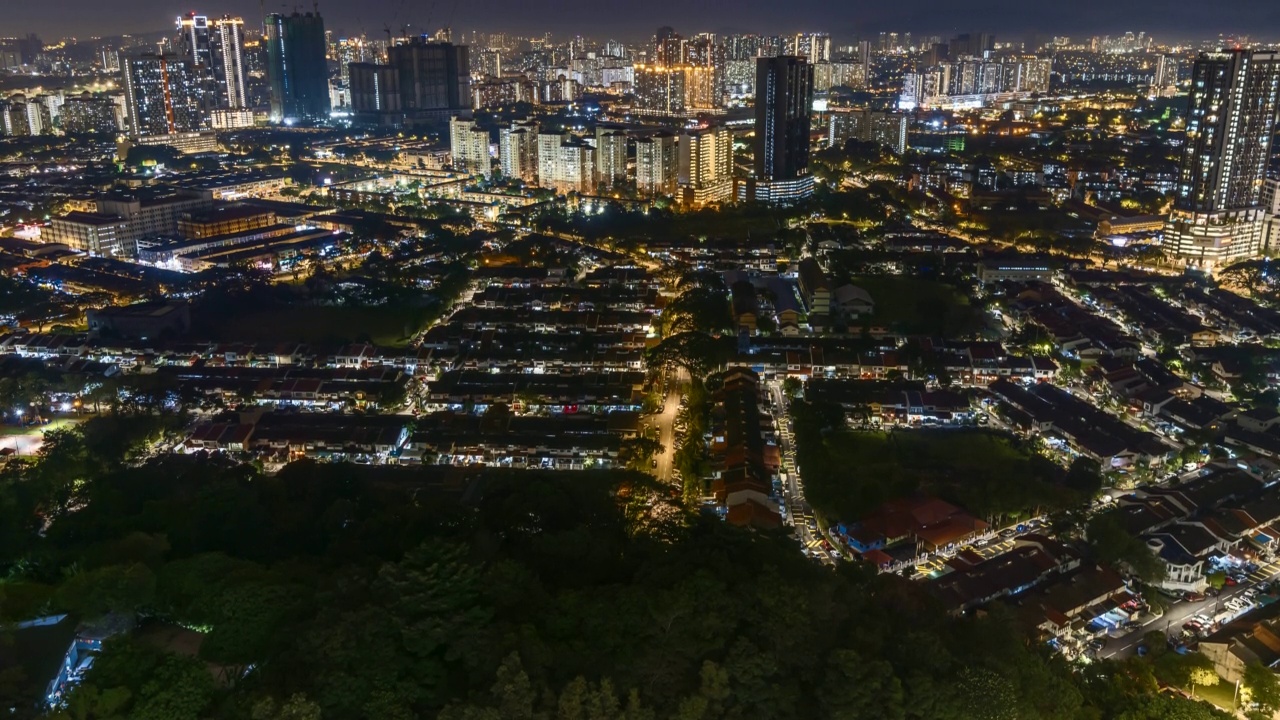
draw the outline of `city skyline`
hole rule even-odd
[[[986,0],[975,7],[932,0],[910,5],[862,6],[844,9],[812,0],[776,5],[738,8],[712,3],[657,8],[650,23],[614,21],[626,7],[616,0],[596,4],[572,3],[556,7],[556,20],[548,20],[547,7],[502,1],[450,6],[417,5],[396,0],[370,0],[355,6],[320,2],[319,9],[330,29],[340,36],[380,36],[388,26],[398,34],[407,23],[412,34],[449,26],[456,32],[500,32],[604,35],[627,41],[645,41],[660,24],[686,31],[791,33],[821,30],[843,38],[889,31],[942,34],[981,30],[997,33],[1005,40],[1017,40],[1028,34],[1105,35],[1144,30],[1166,42],[1208,41],[1220,34],[1254,35],[1263,28],[1262,41],[1280,38],[1280,6],[1268,0],[1245,0],[1219,6],[1187,2],[1154,16],[1148,3],[1141,0],[1086,0],[1066,6],[1027,7],[1012,0]],[[0,35],[39,34],[47,40],[166,31],[173,17],[192,11],[210,16],[243,15],[249,28],[258,25],[263,12],[293,11],[294,5],[267,5],[251,0],[224,0],[206,5],[168,0],[130,0],[127,15],[117,6],[82,0],[55,0],[63,11],[52,15],[45,5],[19,5],[7,8]],[[296,9],[311,10],[313,6],[305,3]]]

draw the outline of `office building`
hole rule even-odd
[[[228,130],[248,128],[255,126],[255,115],[252,109],[245,108],[221,108],[213,110],[210,114],[210,127],[215,130]]]
[[[70,249],[96,256],[117,257],[132,257],[136,251],[136,239],[130,234],[128,221],[115,215],[83,212],[72,212],[52,219],[50,225],[42,234],[42,241],[67,245]]]
[[[521,120],[499,130],[499,162],[502,175],[508,178],[516,178],[528,183],[537,182],[538,164],[538,126],[533,120]]]
[[[673,195],[677,189],[679,161],[676,145],[676,138],[673,134],[663,131],[647,137],[636,138],[636,188],[641,194],[653,196]]]
[[[326,53],[327,45],[323,21],[319,13],[295,13],[288,15],[274,13],[267,16],[265,38],[267,46],[267,74],[270,86],[271,121],[287,123],[317,123],[327,121],[331,110]]]
[[[491,167],[489,135],[487,131],[477,128],[472,120],[454,117],[449,122],[451,156],[452,167],[456,170],[474,175],[489,176]]]
[[[204,86],[198,69],[190,59],[151,53],[139,55],[123,59],[126,103],[128,114],[128,132],[134,136],[155,136],[199,131],[205,125],[202,104]]]
[[[1195,62],[1188,102],[1186,138],[1172,214],[1165,229],[1164,245],[1169,255],[1191,265],[1212,268],[1261,254],[1265,221],[1262,192],[1280,105],[1280,52],[1238,49],[1200,54]]]
[[[601,125],[595,129],[595,139],[597,174],[599,182],[606,186],[611,187],[625,183],[628,175],[628,138],[624,130],[617,128],[611,128]]]
[[[196,194],[163,191],[132,195],[113,195],[95,200],[94,212],[71,212],[55,218],[42,236],[49,242],[64,243],[74,249],[94,255],[132,257],[136,254],[138,241],[144,238],[176,235],[181,218],[190,213],[206,211],[213,207],[213,200]]]
[[[681,201],[684,205],[696,207],[729,199],[733,191],[733,138],[730,130],[723,126],[712,126],[693,130],[687,130],[680,136],[679,147],[678,181]]]
[[[813,180],[808,171],[810,144],[810,115],[813,102],[813,68],[803,57],[779,56],[770,58],[759,58],[757,62],[754,145],[754,177],[741,185],[738,195],[741,199],[774,203],[789,203],[811,196],[813,189]]]

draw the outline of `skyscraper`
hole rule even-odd
[[[429,42],[419,37],[411,42],[393,46],[388,49],[388,65],[393,68],[397,78],[402,116],[398,122],[410,122],[433,118],[438,119],[468,112],[472,106],[470,80],[469,47],[445,42]],[[373,110],[355,103],[353,94],[354,109],[358,115]]]
[[[662,65],[678,65],[684,61],[684,39],[669,26],[665,26],[658,29],[655,35],[655,42],[653,60],[651,64]]]
[[[326,39],[322,17],[317,13],[294,13],[290,15],[275,13],[267,16],[265,32],[268,55],[268,77],[271,90],[271,117],[274,122],[321,122],[327,119],[331,111],[326,54]]]
[[[243,108],[248,106],[244,54],[244,20],[237,17],[224,16],[214,20],[210,33],[210,53],[212,61],[211,71],[218,88],[218,100],[224,106],[230,108]]]
[[[123,66],[129,133],[134,136],[166,135],[200,130],[204,125],[204,115],[201,108],[202,91],[203,87],[198,69],[190,59],[149,53],[123,58]]]
[[[1259,255],[1263,248],[1263,207],[1262,191],[1280,104],[1280,51],[1235,50],[1201,53],[1195,62],[1188,102],[1186,138],[1173,211],[1166,227],[1164,241],[1172,255],[1186,262],[1208,268]]]
[[[175,40],[175,48],[178,58],[187,59],[196,65],[208,68],[212,65],[210,24],[207,17],[192,12],[178,17],[176,22],[177,30],[177,36]]]
[[[686,86],[687,80],[686,68],[682,66],[652,65],[637,64],[634,68],[634,76],[635,113],[644,115],[679,116],[686,113],[688,95]]]
[[[368,125],[386,125],[393,126],[401,124],[403,120],[403,112],[398,74],[393,66],[359,62],[353,62],[348,65],[346,70],[349,80],[352,108],[357,122]]]
[[[795,56],[758,57],[755,101],[754,176],[739,191],[739,198],[764,202],[792,202],[810,196],[813,190],[813,179],[808,172],[808,159],[810,147],[810,115],[813,102],[813,69],[804,58]]]

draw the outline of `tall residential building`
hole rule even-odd
[[[178,17],[176,22],[177,34],[174,45],[175,51],[179,58],[190,60],[194,65],[209,69],[212,65],[212,54],[210,25],[207,17],[192,12]]]
[[[620,128],[612,128],[601,125],[595,129],[596,166],[598,179],[603,185],[612,186],[623,183],[627,180],[628,140],[626,132]]]
[[[679,146],[678,183],[681,189],[681,203],[691,206],[699,206],[728,199],[732,196],[734,160],[732,132],[725,126],[713,126],[694,130],[687,130],[680,137]]]
[[[217,107],[241,108],[247,105],[243,52],[244,38],[243,19],[224,16],[211,21],[208,17],[191,12],[176,19],[177,34],[173,42],[177,57],[192,61],[203,87],[202,103],[207,110]]]
[[[845,142],[852,139],[863,142],[873,142],[889,148],[898,155],[905,152],[907,145],[908,118],[904,113],[875,111],[867,109],[841,108],[832,108],[829,113],[828,136],[828,147],[843,147]]]
[[[675,32],[673,28],[665,26],[658,29],[655,35],[655,43],[653,55],[653,64],[662,65],[678,65],[684,61],[684,42],[680,35]]]
[[[399,81],[399,74],[393,66],[362,62],[348,64],[347,69],[352,107],[355,121],[363,124],[397,126],[403,121],[403,109]]]
[[[134,136],[170,135],[200,130],[205,125],[202,109],[203,86],[200,73],[191,60],[152,53],[145,54],[123,58],[126,104],[128,115],[128,132]]]
[[[527,183],[535,183],[538,177],[538,141],[539,135],[537,123],[531,120],[515,121],[508,127],[499,130],[499,160],[501,173],[504,177],[520,179]]]
[[[686,114],[686,75],[684,66],[651,65],[637,64],[634,68],[634,89],[635,101],[634,110],[637,115],[680,116]]]
[[[639,192],[646,195],[673,195],[677,189],[679,161],[676,145],[676,138],[673,134],[663,131],[650,136],[636,139],[636,185]]]
[[[1173,211],[1165,230],[1164,243],[1172,255],[1187,263],[1209,268],[1259,255],[1263,249],[1264,213],[1262,192],[1280,105],[1280,52],[1237,49],[1199,54],[1195,63],[1188,101],[1186,138]]]
[[[686,83],[691,94],[689,103],[690,107],[705,109],[715,109],[723,106],[727,82],[727,57],[725,47],[714,34],[703,33],[696,36],[685,44],[685,64],[691,69],[687,74]]]
[[[265,38],[268,56],[267,71],[271,92],[271,119],[275,122],[322,122],[328,119],[331,110],[326,53],[327,45],[323,21],[318,13],[295,13],[288,15],[273,13],[266,18]]]
[[[472,120],[453,117],[449,123],[452,166],[457,170],[471,174],[489,176],[491,167],[489,135],[487,131],[476,127]]]
[[[805,57],[811,63],[831,61],[831,43],[830,36],[825,33],[800,33],[789,39],[788,48],[792,54]]]
[[[81,94],[66,97],[62,108],[61,125],[63,131],[70,134],[91,133],[115,134],[119,129],[117,106],[115,100],[109,96],[95,95],[86,91]]]
[[[872,80],[871,59],[872,55],[870,41],[862,41],[858,43],[856,60],[858,65],[862,68],[861,74],[863,79],[863,84],[859,89],[866,89],[870,84]]]
[[[244,20],[238,17],[223,16],[212,21],[210,39],[213,77],[218,89],[218,97],[220,104],[228,108],[236,109],[248,107],[248,101],[244,55]]]
[[[1264,248],[1273,252],[1280,247],[1280,178],[1273,178],[1264,180],[1262,195],[1264,211],[1264,219],[1265,231]]]
[[[411,42],[394,46],[388,49],[389,64],[398,70],[403,110],[411,116],[428,117],[443,117],[471,109],[469,46],[442,42],[429,42],[416,39]]]
[[[905,75],[899,107],[903,109],[957,109],[972,108],[1009,101],[1048,91],[1050,86],[1052,59],[1031,56],[987,60],[970,58],[940,62]]]
[[[537,138],[537,152],[538,182],[541,187],[552,189],[559,193],[569,193],[592,194],[596,185],[594,147],[565,133],[540,133]]]
[[[741,199],[765,202],[793,202],[809,196],[813,193],[813,180],[808,171],[810,143],[810,117],[813,101],[813,69],[804,58],[795,56],[780,56],[757,59],[754,144],[754,177],[742,185],[738,194]]]
[[[372,62],[373,53],[369,43],[361,36],[360,38],[343,38],[338,41],[336,52],[339,65],[340,82],[345,85],[350,83],[349,71],[351,64]]]

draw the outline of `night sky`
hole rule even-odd
[[[630,40],[642,39],[660,25],[671,25],[684,34],[698,31],[787,33],[803,30],[825,30],[839,37],[889,30],[941,35],[972,30],[994,32],[1000,37],[1022,39],[1029,31],[1080,36],[1145,30],[1161,39],[1213,38],[1220,33],[1246,33],[1263,40],[1280,40],[1280,0],[887,0],[562,0],[554,2],[519,0],[321,0],[320,9],[330,29],[343,34],[381,34],[385,23],[397,28],[406,22],[418,30],[449,24],[457,31],[479,30],[533,32],[551,31],[556,37],[574,32]],[[263,3],[253,0],[0,0],[0,36],[36,31],[47,41],[70,35],[106,35],[167,29],[171,18],[190,9],[211,16],[227,13],[251,19],[261,18]],[[295,7],[268,0],[264,5],[268,12]]]

